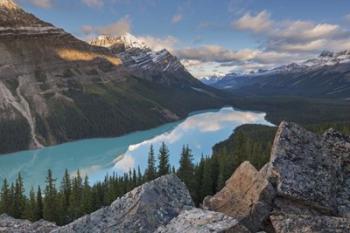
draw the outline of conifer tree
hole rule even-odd
[[[132,185],[133,187],[131,188],[135,188],[137,185],[137,174],[135,168],[133,169],[132,178]]]
[[[29,220],[33,222],[38,220],[36,214],[35,215],[36,205],[36,199],[35,192],[33,188],[34,187],[32,187],[29,194],[29,199],[27,201],[24,212],[24,218]]]
[[[83,185],[82,194],[81,209],[82,214],[87,214],[93,211],[93,206],[92,199],[91,188],[89,184],[89,181],[87,176],[85,176]]]
[[[11,216],[14,216],[15,214],[15,187],[13,183],[11,183],[10,190],[10,197],[11,201],[10,203],[9,210],[8,214]]]
[[[81,174],[80,176],[80,171],[78,170],[76,175],[72,180],[72,192],[70,196],[70,202],[69,200],[70,205],[69,212],[73,220],[81,216],[82,215],[81,208],[82,192],[83,188]]]
[[[203,184],[204,162],[204,158],[202,154],[200,162],[196,165],[195,169],[195,173],[194,177],[195,181],[195,186],[194,184],[195,191],[193,197],[195,204],[198,206],[201,201],[202,201],[203,196],[202,192],[201,194]]]
[[[71,179],[67,169],[66,168],[61,184],[60,192],[61,194],[61,203],[64,216],[65,215],[67,215],[70,201],[70,198],[72,190],[71,183]]]
[[[165,143],[163,142],[159,150],[159,161],[158,172],[158,176],[161,176],[166,175],[170,173],[169,156],[169,151]]]
[[[39,220],[43,218],[43,203],[41,189],[39,185],[38,187],[36,196],[36,200],[35,217],[38,221]]]
[[[3,182],[2,189],[1,187],[0,200],[0,213],[5,213],[10,214],[10,209],[12,205],[11,192],[7,179],[5,178]]]
[[[45,194],[43,204],[43,217],[44,219],[49,221],[56,222],[59,220],[58,212],[57,211],[58,209],[57,190],[55,185],[56,179],[53,178],[53,175],[51,169],[50,170],[49,168],[48,173],[46,180]]]
[[[26,200],[24,193],[25,190],[24,189],[23,179],[22,178],[21,173],[19,173],[16,179],[15,184],[14,198],[13,207],[13,211],[12,216],[16,218],[21,218],[24,212]]]
[[[143,176],[141,172],[140,166],[138,166],[138,172],[137,170],[138,176],[137,174],[138,179],[137,177],[138,182],[137,180],[137,186],[141,185],[143,181]]]
[[[149,150],[148,159],[148,164],[145,174],[146,172],[146,177],[147,181],[150,181],[156,178],[157,171],[156,170],[156,164],[154,152],[153,145],[151,145]]]
[[[213,194],[213,187],[212,168],[212,164],[210,159],[206,158],[204,161],[203,172],[203,176],[201,188],[201,193],[200,200],[203,200],[204,197]]]
[[[188,144],[187,146],[183,146],[181,155],[180,160],[180,166],[177,173],[178,177],[185,183],[190,191],[194,190],[193,189],[193,187],[194,179],[193,181],[194,171],[193,156],[190,149],[189,150]]]

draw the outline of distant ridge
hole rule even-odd
[[[280,96],[298,96],[324,98],[335,98],[350,99],[350,50],[345,50],[336,53],[328,51],[324,51],[317,57],[298,63],[293,63],[281,66],[268,70],[261,70],[247,74],[239,74],[235,73],[229,74],[222,78],[217,80],[208,78],[214,82],[206,81],[208,84],[219,89],[224,89],[240,95]]]

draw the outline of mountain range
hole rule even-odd
[[[11,0],[0,0],[0,149],[0,153],[5,153],[28,149],[32,149],[84,138],[117,136],[133,131],[153,127],[163,123],[180,119],[192,111],[222,105],[221,100],[214,91],[194,78],[175,57],[165,50],[157,52],[150,49],[147,45],[134,43],[137,39],[128,34],[117,39],[103,35],[89,44],[76,38],[63,30],[41,20],[31,14],[24,11]]]
[[[232,73],[220,78],[215,77],[205,79],[203,82],[219,89],[224,89],[236,94],[254,96],[298,96],[324,98],[333,98],[350,99],[350,49],[336,53],[328,51],[323,51],[318,57],[298,63],[293,63],[286,65],[280,66],[270,70],[261,70],[247,74],[240,74]]]

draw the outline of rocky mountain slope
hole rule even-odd
[[[116,201],[110,206],[83,217],[66,226],[56,227],[49,223],[42,221],[32,224],[24,220],[16,220],[4,215],[0,217],[0,232],[14,233],[19,232],[65,232],[69,233],[82,232],[134,232],[181,233],[185,232],[196,233],[222,232],[249,233],[261,232],[272,233],[317,233],[350,232],[350,137],[346,137],[331,129],[321,135],[317,135],[308,131],[293,123],[282,122],[277,131],[269,162],[259,171],[248,162],[243,162],[227,182],[225,187],[214,196],[205,198],[202,209],[194,207],[188,191],[183,183],[174,175],[165,176],[135,189]],[[41,231],[30,231],[33,229],[44,229]]]
[[[145,67],[138,67],[134,73],[123,57],[113,53],[110,49],[91,45],[77,39],[63,30],[43,21],[24,11],[11,0],[0,0],[0,153],[3,153],[61,143],[82,138],[116,136],[137,130],[153,127],[163,123],[179,119],[194,110],[221,105],[221,101],[202,84],[197,81],[185,70],[178,72],[169,69],[166,76],[158,75],[152,76],[153,72],[146,72]]]
[[[152,50],[145,42],[128,33],[118,37],[108,36],[100,36],[89,43],[92,45],[99,46],[108,48],[116,55],[121,58],[126,67],[127,70],[134,75],[143,77],[151,81],[169,85],[173,84],[182,85],[190,85],[196,87],[202,87],[204,90],[208,88],[201,84],[197,79],[193,79],[191,75],[177,58],[171,54],[168,50],[164,49],[157,51]]]
[[[205,81],[210,85],[220,89],[225,89],[237,94],[243,95],[284,96],[299,96],[325,98],[335,98],[350,99],[350,51],[347,50],[336,53],[325,51],[321,53],[319,57],[299,63],[294,63],[278,67],[271,70],[261,70],[253,73],[240,75],[235,73],[229,74],[217,81],[211,82]]]

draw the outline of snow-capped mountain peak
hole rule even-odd
[[[120,36],[120,40],[124,42],[125,47],[130,48],[139,48],[143,49],[145,48],[149,48],[145,42],[144,41],[137,38],[131,34],[129,33],[125,33],[124,35]]]
[[[149,49],[149,47],[143,40],[139,39],[131,34],[129,33],[125,33],[124,35],[118,36],[102,35],[98,36],[95,40],[90,41],[90,44],[100,46],[106,47],[110,47],[118,45],[123,45],[125,49],[137,48],[144,49]]]
[[[175,73],[182,78],[190,77],[192,81],[192,77],[179,60],[167,50],[163,49],[155,51],[142,40],[128,33],[118,37],[114,37],[103,35],[90,42],[91,45],[109,48],[114,54],[120,58],[126,66],[128,70],[136,75],[142,73],[144,76],[149,75],[150,79],[163,76],[163,83],[166,79],[170,82],[177,81],[173,78]],[[181,84],[181,79],[178,80]]]
[[[16,3],[12,0],[0,0],[0,8],[12,10],[14,9],[18,9],[18,7]]]

